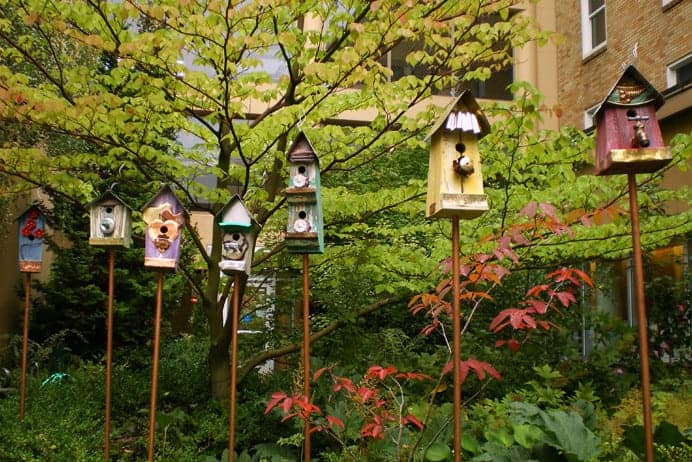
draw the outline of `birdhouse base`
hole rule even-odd
[[[145,257],[144,266],[147,267],[175,270],[177,265],[176,259],[165,258]]]
[[[40,273],[42,266],[42,262],[38,261],[19,261],[19,271],[23,273]]]
[[[89,238],[89,245],[95,246],[112,247],[124,247],[129,248],[130,244],[129,239],[121,238],[109,238],[100,237],[96,238]]]
[[[244,259],[242,260],[222,260],[219,264],[219,268],[224,274],[243,273],[246,271],[246,263]]]
[[[455,217],[466,219],[474,218],[482,214],[489,209],[486,194],[441,194],[439,202],[434,202],[428,206],[428,217],[442,218]]]
[[[595,165],[595,175],[606,175],[655,172],[669,163],[672,159],[672,154],[670,148],[666,146],[657,148],[623,149],[611,149],[601,165]]]
[[[296,233],[298,232],[287,232],[285,236],[285,247],[289,253],[323,253],[324,251],[323,245],[320,244],[318,237],[318,233],[310,232]]]

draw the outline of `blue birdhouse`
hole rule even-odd
[[[289,253],[324,253],[324,238],[320,179],[319,160],[310,142],[304,133],[300,133],[288,151],[287,156],[289,171],[288,186],[285,190],[288,206],[288,222],[284,245]]]
[[[249,276],[251,272],[251,267],[255,244],[256,235],[259,229],[259,225],[253,218],[238,195],[235,195],[217,215],[217,222],[223,233],[222,240],[222,259],[219,263],[219,268],[224,274],[245,273]]]
[[[150,267],[175,270],[179,261],[181,238],[186,214],[184,209],[169,186],[165,185],[159,191],[142,209],[142,216],[146,226],[145,235],[145,266]]]
[[[109,191],[90,204],[90,233],[89,244],[96,246],[120,246],[129,248],[131,243],[131,230],[132,226],[131,209],[117,196],[113,193]]]
[[[42,266],[42,258],[43,242],[45,234],[45,218],[38,207],[33,205],[18,217],[19,227],[19,246],[18,259],[20,272],[33,273],[41,272]]]

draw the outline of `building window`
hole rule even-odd
[[[594,127],[594,118],[596,113],[600,106],[600,103],[585,110],[583,115],[584,119],[584,131]]]
[[[692,81],[692,53],[679,60],[671,64],[667,68],[667,82],[668,88],[678,86],[682,86]]]
[[[606,21],[605,0],[581,0],[582,32],[583,58],[585,58],[604,48],[606,44]]]

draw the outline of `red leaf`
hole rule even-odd
[[[558,299],[564,307],[568,307],[571,303],[576,303],[576,299],[574,295],[570,292],[562,291],[564,292],[557,292],[554,294]]]
[[[527,291],[526,296],[527,297],[534,297],[538,295],[542,292],[547,291],[551,287],[547,284],[541,284],[533,287]]]
[[[371,379],[377,377],[381,380],[383,380],[389,375],[397,372],[396,368],[390,365],[385,368],[378,366],[371,366],[368,370],[366,375],[366,379]]]
[[[327,415],[326,418],[329,424],[329,427],[337,426],[343,428],[341,429],[345,429],[345,425],[342,420],[337,417],[331,415]]]
[[[408,415],[403,418],[403,422],[404,424],[409,423],[413,424],[413,425],[422,430],[424,427],[423,423],[413,415]]]
[[[328,367],[324,367],[317,370],[313,375],[312,380],[315,381],[325,372],[330,370],[334,367],[332,366]]]
[[[277,404],[286,398],[288,398],[286,394],[282,392],[274,392],[270,400],[265,409],[264,414],[268,414]]]
[[[531,219],[535,217],[538,208],[538,204],[535,202],[530,202],[519,211],[519,214],[527,216],[527,218]]]

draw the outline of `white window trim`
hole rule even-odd
[[[607,39],[607,28],[606,26],[605,34],[606,38],[603,42],[594,47],[592,43],[591,16],[589,13],[589,0],[581,0],[581,21],[582,43],[582,56],[584,59],[598,52],[606,47]],[[603,6],[594,12],[594,14],[604,10],[604,15],[608,15],[605,9],[605,0]]]
[[[600,107],[600,103],[595,105],[584,110],[583,115],[584,130],[591,128],[595,126],[594,119],[596,111]]]
[[[692,52],[684,57],[668,65],[666,69],[666,74],[667,88],[673,87],[679,83],[677,79],[677,69],[686,65],[692,62]]]

